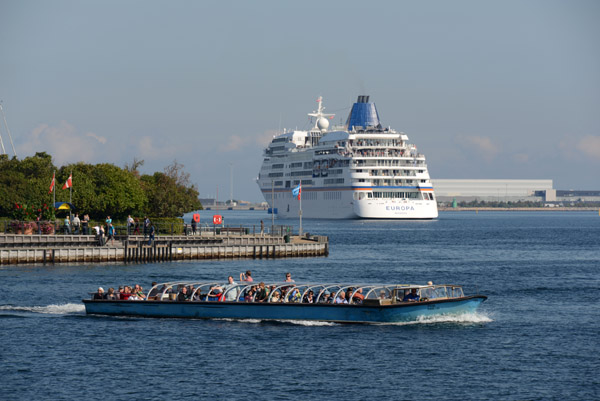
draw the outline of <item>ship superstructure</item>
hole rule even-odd
[[[329,120],[333,115],[324,113],[322,97],[318,97],[318,109],[308,115],[315,119],[314,127],[308,131],[296,130],[287,131],[275,136],[264,152],[262,165],[257,181],[266,201],[275,209],[281,218],[298,217],[300,204],[292,193],[293,188],[301,184],[302,212],[304,218],[317,218],[430,219],[438,217],[437,206],[424,155],[418,153],[416,146],[408,143],[408,138],[404,133],[382,127],[375,104],[368,101],[370,96],[360,96],[352,108],[344,126],[334,128],[329,132]]]

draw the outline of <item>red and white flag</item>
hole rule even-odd
[[[72,174],[70,174],[70,175],[66,182],[63,186],[62,188],[63,190],[72,187]]]
[[[55,185],[55,173],[53,173],[53,177],[51,183],[49,191],[49,193],[52,193],[53,190]]]

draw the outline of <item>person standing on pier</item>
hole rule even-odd
[[[149,230],[149,238],[148,245],[152,245],[153,240],[154,242],[155,234],[155,228],[153,223],[150,223]]]
[[[78,213],[76,213],[73,219],[72,223],[74,231],[74,235],[75,233],[76,235],[80,234],[80,227],[81,223],[79,218]]]
[[[144,239],[145,241],[145,239],[148,234],[150,227],[151,222],[147,216],[145,216],[144,219],[143,225]]]
[[[83,235],[88,235],[89,233],[89,221],[90,219],[88,214],[85,214],[81,223],[82,227]]]
[[[128,215],[127,222],[127,234],[130,235],[131,235],[134,225],[134,219],[130,216],[132,215]]]

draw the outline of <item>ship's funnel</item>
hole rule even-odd
[[[361,95],[353,106],[346,123],[348,131],[352,131],[354,127],[364,127],[362,128],[370,127],[381,128],[378,113],[375,104],[369,102],[369,96]]]

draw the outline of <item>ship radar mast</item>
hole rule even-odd
[[[318,106],[318,110],[312,113],[308,113],[308,116],[316,118],[315,123],[314,129],[318,129],[322,132],[326,132],[329,126],[329,120],[325,117],[333,118],[336,114],[327,114],[323,113],[324,108],[322,102],[322,95],[317,100]]]

